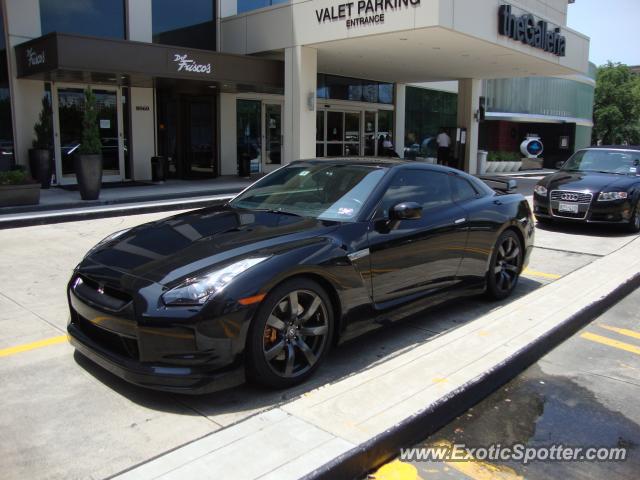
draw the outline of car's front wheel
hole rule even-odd
[[[524,256],[523,247],[517,234],[511,230],[507,230],[501,234],[496,243],[492,256],[490,264],[490,269],[487,275],[487,292],[490,297],[494,299],[500,300],[509,296],[516,287],[522,268],[523,260]]]
[[[334,322],[331,301],[324,289],[317,283],[309,279],[300,278],[285,282],[273,290],[264,300],[251,326],[247,342],[247,376],[249,380],[269,387],[284,388],[301,383],[311,376],[321,363],[330,348]]]
[[[640,199],[636,205],[632,214],[632,218],[631,218],[627,228],[630,232],[635,233],[640,233]]]

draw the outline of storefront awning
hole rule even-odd
[[[113,84],[143,87],[152,87],[157,79],[169,79],[201,82],[218,87],[223,91],[246,91],[272,93],[282,93],[284,86],[284,63],[280,61],[194,49],[131,41],[107,39],[56,33],[52,33],[15,46],[18,77],[63,82]]]

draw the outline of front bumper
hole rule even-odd
[[[87,336],[71,321],[67,328],[70,342],[78,352],[114,375],[130,383],[141,387],[168,392],[188,394],[203,394],[226,389],[244,383],[244,370],[240,365],[213,372],[209,372],[187,367],[173,367],[160,365],[144,364],[115,355]]]
[[[67,289],[70,316],[67,328],[71,344],[83,355],[125,381],[147,388],[181,393],[198,394],[221,390],[240,383],[244,380],[242,360],[247,324],[254,312],[250,307],[234,308],[232,302],[225,302],[223,311],[215,304],[202,309],[165,307],[158,302],[160,287],[146,283],[143,288],[127,288],[129,281],[114,281],[106,275],[92,277],[76,273]]]
[[[545,197],[534,194],[534,215],[539,218],[550,219],[566,222],[588,223],[599,224],[628,224],[632,217],[632,206],[630,202],[626,201],[620,201],[600,202],[596,200],[592,200],[589,204],[580,204],[578,214],[560,213],[557,208],[557,202],[554,202]]]

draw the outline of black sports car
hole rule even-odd
[[[562,167],[559,171],[540,180],[534,188],[534,214],[541,223],[556,221],[623,224],[632,232],[640,232],[640,147],[594,147],[577,151]]]
[[[225,205],[193,211],[112,234],[93,248],[75,270],[67,288],[70,308],[69,334],[75,349],[110,371],[135,384],[158,389],[194,393],[213,390],[226,373],[245,364],[248,378],[268,386],[285,387],[302,381],[313,373],[334,343],[452,297],[486,292],[495,299],[505,298],[513,291],[532,247],[534,229],[532,213],[523,195],[497,192],[476,178],[449,168],[411,162],[353,159],[297,161],[264,177]]]

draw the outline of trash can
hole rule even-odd
[[[159,156],[155,156],[151,158],[152,182],[164,182],[166,178],[166,162],[165,157]]]
[[[487,162],[488,152],[483,150],[478,150],[477,157],[478,166],[478,170],[480,174],[484,174],[487,173]]]
[[[238,166],[238,175],[241,177],[250,177],[250,167],[251,159],[247,153],[241,155]]]

